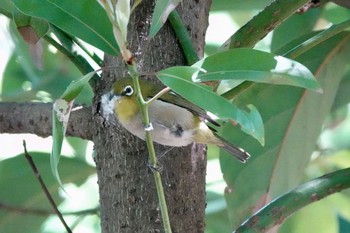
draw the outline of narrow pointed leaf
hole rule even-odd
[[[166,21],[171,11],[175,9],[177,5],[182,1],[180,0],[157,0],[156,4],[152,18],[152,23],[150,28],[149,37],[154,37],[158,32]]]
[[[79,38],[111,55],[119,55],[119,49],[114,38],[111,24],[105,12],[96,0],[71,1],[67,0],[62,0],[58,1],[52,0],[33,0],[29,1],[25,0],[12,0],[14,4],[19,10],[28,15],[45,19],[49,22],[71,35]]]
[[[96,71],[91,71],[93,72],[90,72],[85,75],[77,81],[73,81],[67,88],[63,94],[62,93],[61,99],[63,99],[69,102],[70,101],[71,101],[77,97],[83,89],[83,88],[87,86],[89,81],[96,73]]]
[[[238,123],[241,127],[242,131],[252,136],[262,143],[264,142],[264,136],[262,120],[255,108],[251,108],[251,112],[249,113],[238,108],[226,99],[213,92],[206,86],[192,82],[191,80],[194,75],[198,73],[198,69],[191,67],[173,67],[160,71],[157,75],[160,80],[174,91],[191,102],[223,119],[231,119]]]
[[[234,142],[250,152],[252,156],[247,166],[243,167],[239,164],[225,156],[220,156],[221,168],[228,187],[225,194],[228,206],[228,212],[234,228],[238,227],[242,222],[256,210],[268,203],[273,199],[298,185],[303,178],[305,168],[309,161],[322,128],[325,118],[330,111],[339,86],[350,58],[349,33],[341,33],[319,44],[295,59],[306,66],[314,73],[324,92],[323,94],[289,86],[283,86],[260,84],[255,85],[236,98],[235,103],[240,106],[250,102],[259,109],[264,121],[265,131],[265,147],[262,147],[249,137],[227,126],[223,131],[225,137],[234,138]]]
[[[350,27],[350,19],[339,24],[333,25],[329,28],[320,32],[306,41],[300,44],[286,53],[285,56],[293,58],[296,57],[309,50],[313,47],[319,44],[333,36],[345,30]]]
[[[78,96],[85,86],[87,86],[89,81],[96,72],[94,71],[83,76],[82,78],[75,82],[73,81],[68,87],[61,97],[61,98],[56,100],[53,105],[52,116],[52,130],[53,144],[52,148],[51,157],[50,157],[52,173],[62,187],[58,171],[58,167],[61,150],[63,141],[68,123],[69,117],[75,98]]]
[[[320,87],[313,75],[305,66],[300,63],[284,57],[252,49],[240,48],[217,53],[202,60],[193,65],[195,67],[201,67],[205,72],[200,72],[194,81],[199,82],[218,80],[228,80],[232,79],[237,80],[246,80],[256,82],[283,85],[289,85],[301,87],[316,91],[320,91]]]
[[[58,171],[58,167],[63,141],[69,117],[73,102],[67,102],[62,99],[57,99],[53,105],[52,116],[52,134],[53,142],[51,154],[50,158],[50,162],[51,168],[53,175],[58,182],[62,188],[62,183]]]

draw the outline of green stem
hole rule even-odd
[[[81,43],[81,41],[77,38],[75,37],[71,37],[72,41],[84,51],[98,66],[101,66],[103,64],[103,60],[95,53],[89,51],[83,43]]]
[[[175,10],[170,13],[170,14],[168,18],[175,32],[183,51],[189,65],[191,65],[199,60],[198,56],[194,48],[190,37],[189,36],[188,32],[179,14],[179,13]]]
[[[133,65],[128,65],[128,69],[133,81],[135,92],[141,111],[143,123],[145,127],[145,138],[147,145],[149,155],[150,165],[151,167],[156,168],[158,167],[158,163],[152,139],[151,138],[150,131],[152,130],[148,110],[149,102],[146,102],[143,98],[139,82],[139,79],[135,64],[131,64]],[[166,201],[160,173],[157,169],[154,169],[153,172],[160,208],[163,222],[164,232],[167,233],[172,233],[170,222]]]
[[[64,32],[58,28],[53,25],[50,25],[50,27],[53,32],[62,44],[57,43],[55,40],[50,37],[46,35],[44,38],[61,52],[69,58],[83,74],[86,74],[90,72],[95,71],[94,70],[91,65],[87,62],[85,58],[78,54],[77,53],[74,48],[74,44],[70,36],[69,36]],[[89,83],[92,87],[94,86],[99,77],[96,73],[90,80]]]
[[[323,176],[302,184],[293,190],[279,197],[258,211],[238,228],[234,233],[258,233],[265,232],[274,226],[282,223],[282,221],[295,212],[308,205],[332,194],[341,191],[350,187],[350,168],[346,168]]]
[[[80,61],[80,59],[75,56],[75,55],[71,53],[71,51],[66,48],[59,43],[51,37],[45,34],[44,39],[48,42],[64,55],[69,59],[71,60],[74,65],[78,68],[81,73],[85,74],[89,72],[93,71],[92,67],[87,67],[83,65]]]
[[[301,7],[305,4],[309,2],[309,0],[276,0],[268,6],[242,27],[234,34],[233,34],[229,40],[224,43],[221,49],[231,49],[239,47],[254,47],[257,42],[258,42],[277,26],[294,13]]]
[[[312,48],[326,40],[335,35],[343,31],[347,28],[350,27],[350,20],[348,20],[344,22],[339,24],[333,25],[327,29],[321,32],[302,43],[297,46],[286,53],[284,56],[293,59],[299,56]]]

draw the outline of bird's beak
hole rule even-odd
[[[114,101],[115,99],[113,98],[116,98],[117,101],[120,97],[120,95],[118,95],[112,92],[109,92],[105,94],[110,96],[108,97],[109,99],[109,101]]]

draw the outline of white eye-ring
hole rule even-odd
[[[134,92],[133,88],[129,85],[125,87],[123,91],[123,94],[127,96],[131,96]]]

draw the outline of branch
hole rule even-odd
[[[301,7],[310,0],[276,0],[268,6],[242,27],[228,40],[224,44],[221,49],[231,49],[239,47],[252,47],[263,38],[277,26],[281,23],[287,18],[292,15]]]
[[[307,182],[299,186],[293,190],[277,198],[257,212],[239,227],[234,233],[246,232],[257,233],[266,232],[274,226],[280,224],[288,217],[295,212],[312,203],[328,196],[334,193],[339,192],[350,187],[350,168],[346,168],[323,176]]]
[[[14,134],[19,133],[31,133],[43,137],[47,137],[51,135],[52,125],[52,103],[32,103],[28,102],[24,103],[6,102],[0,102],[0,133],[10,133]],[[92,140],[93,131],[92,130],[92,112],[91,107],[81,107],[82,108],[75,107],[70,116],[66,134],[69,136],[78,137],[83,139]]]

